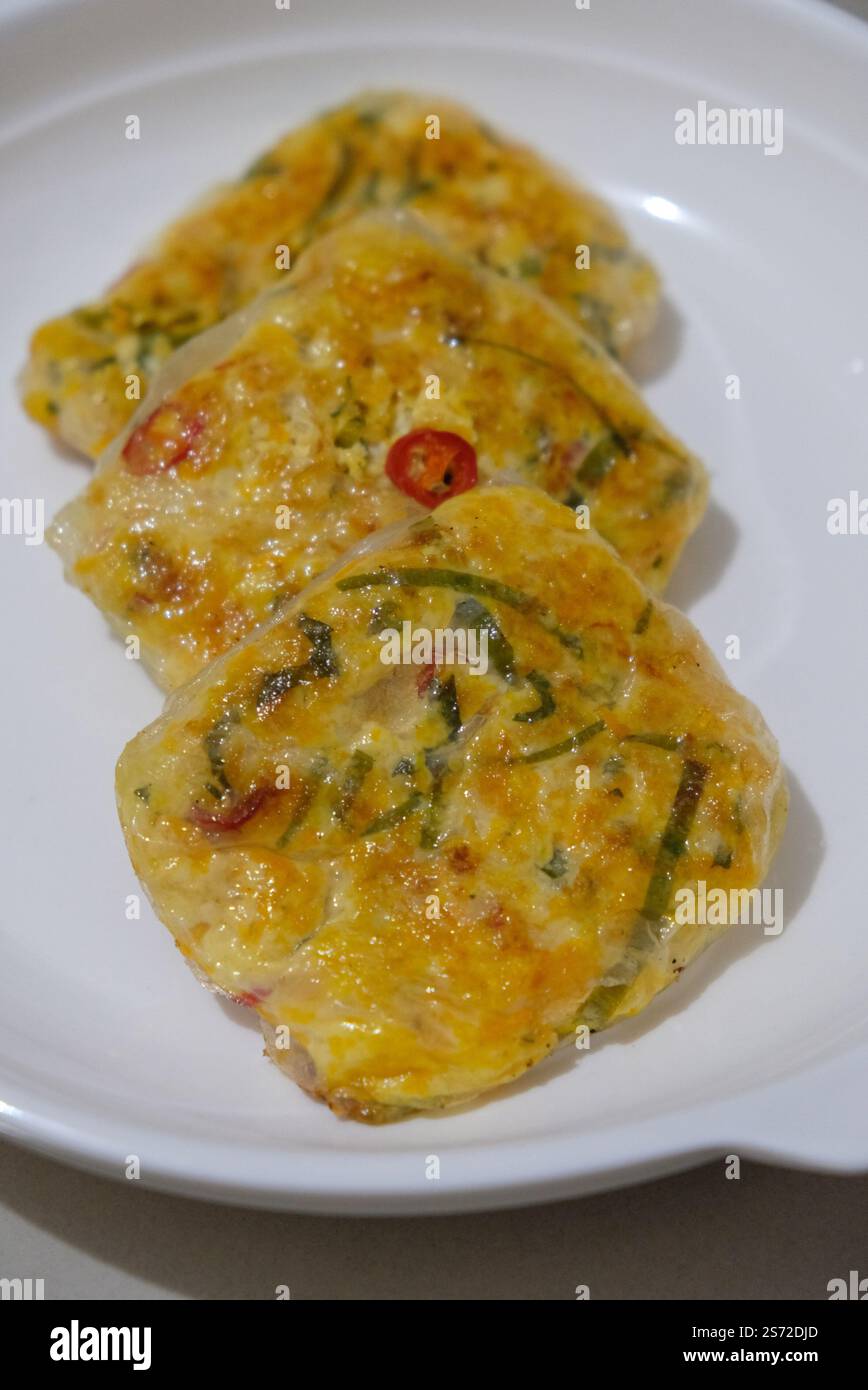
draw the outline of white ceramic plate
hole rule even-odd
[[[62,455],[20,414],[11,383],[35,323],[100,289],[164,221],[210,183],[240,168],[280,131],[367,84],[410,85],[463,98],[606,193],[665,275],[667,304],[660,330],[635,365],[652,405],[710,464],[714,504],[671,589],[721,657],[730,633],[742,642],[731,678],[764,709],[793,775],[793,815],[771,884],[784,889],[787,927],[778,939],[738,927],[639,1019],[595,1040],[590,1054],[563,1054],[496,1098],[462,1112],[376,1130],[339,1122],[261,1060],[259,1034],[247,1017],[199,989],[153,915],[127,921],[126,896],[137,891],[113,809],[113,764],[124,742],[159,711],[160,697],[81,596],[63,585],[55,555],[14,535],[0,536],[3,591],[2,936],[0,940],[0,1128],[11,1138],[116,1176],[136,1154],[145,1184],[274,1207],[357,1212],[427,1211],[502,1205],[590,1191],[730,1152],[843,1171],[868,1168],[868,1019],[866,647],[864,625],[868,538],[827,533],[827,501],[868,485],[868,283],[864,250],[868,184],[868,27],[818,4],[738,0],[613,0],[479,3],[293,0],[288,13],[270,4],[118,0],[20,6],[0,4],[5,74],[0,96],[2,496],[44,498],[49,515],[84,482],[85,465]],[[784,150],[676,144],[675,112],[698,104],[783,109]],[[124,139],[126,115],[140,115],[142,140]],[[727,375],[740,377],[741,399],[726,399]]]

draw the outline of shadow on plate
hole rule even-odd
[[[707,593],[714,589],[726,570],[737,546],[739,531],[734,519],[711,499],[702,523],[687,543],[675,573],[664,595],[665,600],[681,610],[686,612]]]
[[[684,333],[684,323],[677,310],[668,298],[664,296],[660,304],[656,324],[650,335],[639,343],[630,353],[625,363],[627,371],[641,390],[665,375],[677,359],[681,349]]]
[[[258,1033],[260,1031],[258,1014],[252,1009],[242,1004],[236,1003],[216,993],[214,997],[217,1004],[226,1017],[239,1026]]]

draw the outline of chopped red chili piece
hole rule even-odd
[[[246,1007],[254,1007],[271,993],[271,989],[259,987],[251,991],[245,991],[231,996],[232,1001]]]
[[[252,819],[272,793],[273,789],[268,787],[258,787],[225,808],[212,811],[198,804],[194,806],[190,814],[190,820],[201,829],[207,832],[223,832],[237,829]]]
[[[420,697],[425,694],[434,678],[437,670],[436,663],[433,662],[422,667],[416,682],[417,692]]]
[[[152,475],[163,472],[178,465],[191,455],[196,441],[203,433],[206,421],[201,410],[192,413],[171,402],[166,402],[156,408],[146,420],[132,432],[122,451],[128,471],[138,476]]]
[[[399,490],[430,509],[476,485],[478,475],[476,451],[464,438],[451,432],[426,428],[410,432],[393,443],[386,459],[386,474]]]

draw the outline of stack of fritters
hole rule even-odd
[[[91,596],[121,635],[137,637],[150,670],[173,693],[162,716],[129,745],[118,766],[118,804],[133,864],[185,956],[210,984],[259,1011],[270,1054],[307,1090],[351,1118],[378,1121],[459,1102],[515,1077],[583,1025],[594,1031],[645,1006],[720,929],[676,923],[675,892],[699,883],[750,889],[764,877],[785,817],[786,794],[775,744],[755,708],[735,694],[690,624],[657,597],[706,504],[703,467],[650,413],[613,357],[651,324],[657,279],[603,206],[448,102],[374,94],[281,141],[243,180],[183,221],[101,301],[38,330],[25,380],[27,408],[69,441],[93,453],[114,435],[89,484],[52,530],[69,578]],[[477,671],[458,660],[386,664],[386,636],[473,632],[487,657]],[[150,392],[130,419],[129,376],[151,377]],[[274,269],[288,246],[292,270]]]

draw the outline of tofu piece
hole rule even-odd
[[[533,484],[578,507],[652,587],[661,588],[705,506],[707,484],[702,466],[653,417],[619,368],[598,344],[543,296],[456,253],[413,217],[392,212],[368,214],[315,243],[278,288],[175,354],[129,429],[108,451],[83,494],[62,511],[49,537],[62,555],[68,577],[94,600],[122,636],[138,636],[144,661],[167,688],[184,682],[367,535],[421,508],[387,471],[392,446],[421,429],[442,431],[475,456],[479,479],[507,478]]]
[[[303,1088],[342,1116],[373,1123],[458,1104],[520,1076],[583,1026],[594,1031],[638,1013],[724,928],[678,922],[674,907],[684,890],[750,890],[762,881],[782,830],[788,799],[776,745],[757,710],[734,691],[690,622],[648,592],[600,537],[576,528],[573,513],[535,489],[489,485],[451,499],[429,516],[374,537],[169,700],[163,715],[129,744],[117,767],[118,808],[134,868],[185,957],[209,984],[258,1011],[271,1057]]]
[[[520,278],[542,290],[616,355],[624,352],[652,326],[658,298],[658,279],[651,265],[630,247],[624,231],[608,207],[531,152],[498,135],[469,111],[441,98],[395,93],[367,93],[286,136],[235,182],[224,186],[179,219],[101,298],[40,326],[34,335],[23,379],[23,404],[33,418],[73,447],[95,458],[127,423],[137,404],[127,398],[128,377],[136,376],[147,386],[174,348],[232,313],[282,277],[280,247],[294,260],[316,237],[367,208],[397,206],[413,209],[457,247],[504,275]],[[586,247],[589,264],[577,269],[577,248]]]

